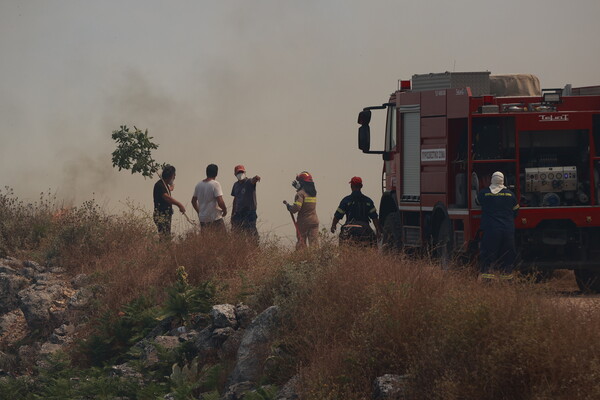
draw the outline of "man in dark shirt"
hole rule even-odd
[[[361,192],[363,184],[361,177],[353,177],[350,182],[352,193],[342,199],[338,208],[335,213],[330,232],[334,233],[339,222],[346,215],[346,223],[342,226],[339,238],[341,243],[348,242],[358,242],[367,243],[371,245],[376,245],[376,239],[380,237],[380,226],[376,209],[372,200]],[[369,224],[371,219],[376,229],[377,234],[375,235]]]
[[[232,227],[247,233],[258,239],[258,232],[256,226],[257,217],[256,184],[262,179],[257,175],[250,179],[246,177],[246,171],[244,165],[237,165],[234,169],[234,174],[237,179],[232,188],[231,194],[234,198],[233,205],[233,210],[231,219]]]
[[[169,237],[171,232],[171,223],[173,211],[172,205],[176,205],[182,213],[185,213],[185,207],[178,201],[171,196],[171,192],[174,188],[174,181],[176,174],[176,170],[174,166],[166,165],[162,173],[162,178],[155,183],[153,190],[154,209],[153,218],[158,230],[159,234],[164,237]]]
[[[484,232],[480,243],[481,273],[483,279],[497,279],[494,270],[499,270],[501,279],[512,279],[512,274],[516,257],[514,219],[517,215],[519,207],[515,194],[504,186],[504,175],[500,172],[495,172],[492,176],[491,185],[478,193],[477,199],[482,208],[482,215],[480,229]]]

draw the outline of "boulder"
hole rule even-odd
[[[243,329],[239,329],[236,331],[224,341],[218,353],[219,359],[224,360],[232,360],[235,358],[243,336],[245,331]]]
[[[48,339],[49,342],[55,344],[64,345],[72,343],[74,339],[71,335],[74,333],[75,329],[73,325],[62,324],[62,325],[55,329]]]
[[[18,364],[18,368],[21,373],[25,373],[31,371],[35,364],[41,347],[39,343],[35,342],[33,344],[20,346],[17,351]]]
[[[387,374],[380,377],[376,378],[373,384],[373,400],[401,400],[407,398],[407,385],[408,375],[399,375]]]
[[[158,336],[154,339],[154,343],[159,346],[167,350],[172,350],[178,347],[180,344],[179,338],[175,336]]]
[[[256,312],[246,305],[242,303],[240,303],[235,306],[235,314],[240,328],[247,328],[256,316]]]
[[[213,320],[213,324],[214,328],[225,328],[229,327],[233,329],[237,329],[238,325],[235,310],[235,306],[228,304],[222,304],[213,306],[211,312],[211,316]]]
[[[86,274],[77,274],[71,281],[71,283],[74,289],[79,289],[90,284],[92,280],[90,276]]]
[[[84,309],[90,305],[91,301],[96,298],[96,294],[100,288],[92,285],[83,287],[74,292],[68,301],[68,307],[71,309],[75,309],[79,310]]]
[[[41,273],[45,271],[46,269],[45,267],[41,265],[34,261],[28,260],[27,260],[23,262],[23,266],[27,268],[31,268],[35,270],[36,272]]]
[[[20,302],[20,307],[27,321],[29,328],[33,331],[37,330],[46,331],[54,328],[58,322],[55,318],[63,315],[57,305],[63,295],[63,289],[59,284],[48,286],[42,286],[38,285],[29,287],[20,291],[18,295]]]
[[[0,348],[14,344],[26,338],[29,333],[28,326],[23,313],[19,308],[0,316]]]
[[[12,275],[17,273],[17,271],[10,265],[5,261],[7,260],[0,260],[0,273],[4,273]]]
[[[270,343],[273,339],[280,322],[279,316],[280,312],[278,306],[271,306],[256,317],[245,331],[237,353],[237,361],[235,367],[228,380],[228,387],[244,381],[257,382],[262,374],[264,363],[269,354]]]
[[[212,358],[216,356],[223,343],[236,332],[231,327],[214,329],[212,331],[210,327],[202,330],[197,336],[195,342],[195,346],[203,357]]]
[[[29,284],[29,281],[24,277],[9,272],[7,268],[3,270],[8,272],[0,272],[0,314],[3,314],[13,310],[18,307],[18,301],[19,299],[18,294],[23,288]]]
[[[223,397],[223,400],[243,400],[245,393],[253,389],[254,385],[252,382],[246,381],[245,382],[241,382],[231,385],[228,389]]]
[[[174,336],[156,336],[153,341],[143,340],[135,344],[135,347],[141,350],[140,358],[143,362],[144,367],[151,367],[155,365],[160,361],[157,347],[160,347],[166,350],[173,350],[180,345],[179,338]]]
[[[113,366],[110,372],[111,376],[116,377],[121,377],[129,381],[136,381],[139,385],[143,384],[143,375],[139,372],[134,369],[128,362],[122,364]]]
[[[298,375],[295,375],[280,389],[275,398],[275,400],[296,400],[300,399],[298,394],[298,390],[300,382],[300,379]]]

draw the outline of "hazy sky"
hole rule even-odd
[[[408,79],[415,73],[488,70],[494,73],[533,73],[540,78],[542,87],[600,85],[600,0],[515,0],[355,1],[351,0],[185,1],[24,1],[0,0],[0,186],[10,185],[20,197],[32,198],[49,188],[60,197],[77,202],[94,197],[111,210],[122,208],[127,198],[150,210],[153,181],[112,168],[110,156],[115,147],[109,135],[123,123],[147,129],[161,147],[155,153],[156,160],[177,166],[175,197],[189,205],[194,185],[203,177],[207,163],[218,163],[227,204],[231,204],[234,165],[243,163],[250,173],[264,177],[258,188],[259,218],[263,231],[274,231],[280,235],[293,235],[289,215],[280,202],[293,199],[294,190],[290,184],[296,173],[306,169],[314,175],[319,196],[318,211],[322,225],[329,226],[338,201],[349,192],[348,180],[358,174],[366,182],[364,192],[378,202],[381,191],[381,158],[357,150],[357,113],[365,106],[385,103],[400,79]],[[383,143],[383,133],[375,124],[372,141]],[[183,218],[174,223],[184,227]]]

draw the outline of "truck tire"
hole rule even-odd
[[[574,271],[575,273],[576,281],[579,287],[582,292],[595,293],[600,293],[600,271],[595,270],[583,269],[579,269]]]
[[[393,252],[398,252],[402,250],[402,226],[401,217],[399,212],[392,212],[386,216],[383,228],[382,237],[382,246],[384,251]]]

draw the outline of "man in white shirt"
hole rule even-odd
[[[209,164],[206,169],[207,178],[198,183],[195,188],[193,197],[191,201],[192,205],[198,214],[201,227],[209,229],[216,229],[225,231],[225,225],[223,219],[227,213],[227,209],[223,199],[223,195],[220,183],[215,180],[218,173],[218,166],[214,164]]]

